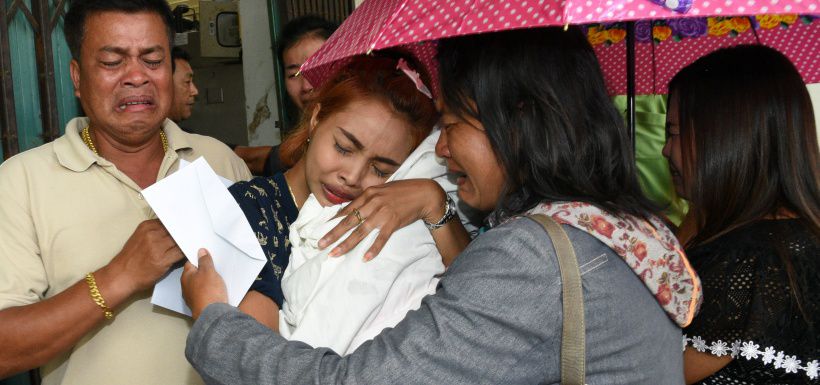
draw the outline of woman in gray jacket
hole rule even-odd
[[[561,382],[562,282],[552,241],[538,224],[523,215],[545,213],[561,224],[575,250],[582,279],[586,343],[586,381],[590,384],[683,384],[681,327],[689,323],[700,301],[699,282],[669,229],[660,221],[639,188],[629,140],[620,117],[608,97],[594,53],[579,29],[545,28],[462,37],[440,41],[439,51],[442,80],[443,130],[436,149],[457,181],[460,199],[487,214],[488,230],[473,241],[444,274],[436,294],[428,297],[395,328],[387,330],[343,358],[326,349],[314,349],[304,343],[287,341],[225,303],[224,289],[205,252],[198,269],[189,264],[183,279],[184,294],[197,320],[189,336],[186,356],[208,384],[399,383],[408,384],[553,384]]]

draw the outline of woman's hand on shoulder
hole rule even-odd
[[[428,179],[411,179],[391,182],[382,185],[370,187],[338,213],[338,216],[345,218],[320,240],[319,246],[325,248],[334,243],[353,227],[359,226],[347,238],[331,251],[330,256],[342,255],[354,248],[374,229],[380,229],[379,235],[364,256],[365,261],[373,259],[381,250],[391,235],[396,231],[420,219],[433,223],[444,215],[445,207],[446,193],[435,181]]]

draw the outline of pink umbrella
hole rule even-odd
[[[352,56],[398,46],[411,50],[431,71],[431,75],[435,76],[435,41],[442,38],[515,29],[576,24],[602,28],[607,34],[622,39],[596,48],[611,94],[629,94],[627,119],[630,132],[634,133],[634,99],[636,82],[642,85],[641,93],[663,92],[667,85],[658,81],[668,80],[675,71],[702,54],[723,45],[734,45],[744,42],[763,42],[769,33],[752,29],[751,36],[759,32],[753,41],[745,37],[724,43],[692,39],[690,45],[678,47],[693,49],[686,55],[676,53],[669,56],[667,62],[659,54],[671,43],[648,44],[638,53],[641,65],[635,63],[635,48],[626,47],[630,41],[634,44],[635,33],[622,33],[623,24],[612,24],[626,22],[626,28],[631,28],[636,20],[664,20],[667,25],[677,19],[726,15],[737,16],[752,16],[760,14],[812,14],[817,12],[817,0],[700,0],[694,4],[688,0],[562,0],[367,0],[350,16],[321,48],[301,66],[301,72],[315,85],[321,85]],[[795,50],[808,49],[802,61],[799,55],[788,56],[798,62],[807,81],[817,80],[817,45],[820,40],[816,23],[811,23],[807,29],[797,27],[788,29],[801,32],[806,44],[797,45]],[[791,44],[772,30],[773,47],[778,48],[781,42]],[[432,92],[437,93],[437,87],[434,83]],[[622,48],[615,46],[626,40]],[[678,61],[673,66],[668,61]],[[679,12],[688,9],[686,14]]]
[[[448,37],[513,29],[574,24],[609,23],[648,19],[672,19],[697,16],[744,15],[791,13],[810,14],[817,11],[817,1],[810,0],[705,0],[694,3],[686,14],[655,5],[645,0],[368,0],[363,3],[340,27],[318,52],[302,65],[302,73],[314,84],[322,84],[346,58],[380,49],[401,46],[414,50],[424,62],[431,63],[434,47],[428,44],[414,44]],[[673,9],[681,9],[689,5],[689,0],[664,0],[664,4]],[[815,52],[806,62],[816,74],[818,65]],[[815,31],[810,34],[815,44],[819,40]],[[616,56],[617,49],[608,50],[607,55]],[[619,78],[621,74],[615,73],[607,79]]]

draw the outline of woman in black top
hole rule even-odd
[[[664,154],[668,159],[677,192],[690,201],[696,233],[685,245],[690,258],[702,281],[705,298],[700,313],[685,331],[685,371],[687,383],[722,384],[799,384],[820,383],[820,344],[818,330],[820,323],[820,196],[818,185],[820,170],[815,121],[808,92],[799,74],[786,57],[774,50],[760,46],[739,46],[718,51],[700,59],[677,74],[670,84],[667,138]]]

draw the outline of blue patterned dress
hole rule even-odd
[[[281,284],[281,278],[288,264],[291,251],[291,246],[289,240],[289,227],[296,219],[298,215],[298,209],[291,195],[285,177],[281,172],[269,177],[257,177],[247,182],[239,182],[233,185],[229,189],[243,211],[257,237],[268,261],[249,290],[255,290],[269,297],[281,308],[284,299]]]

